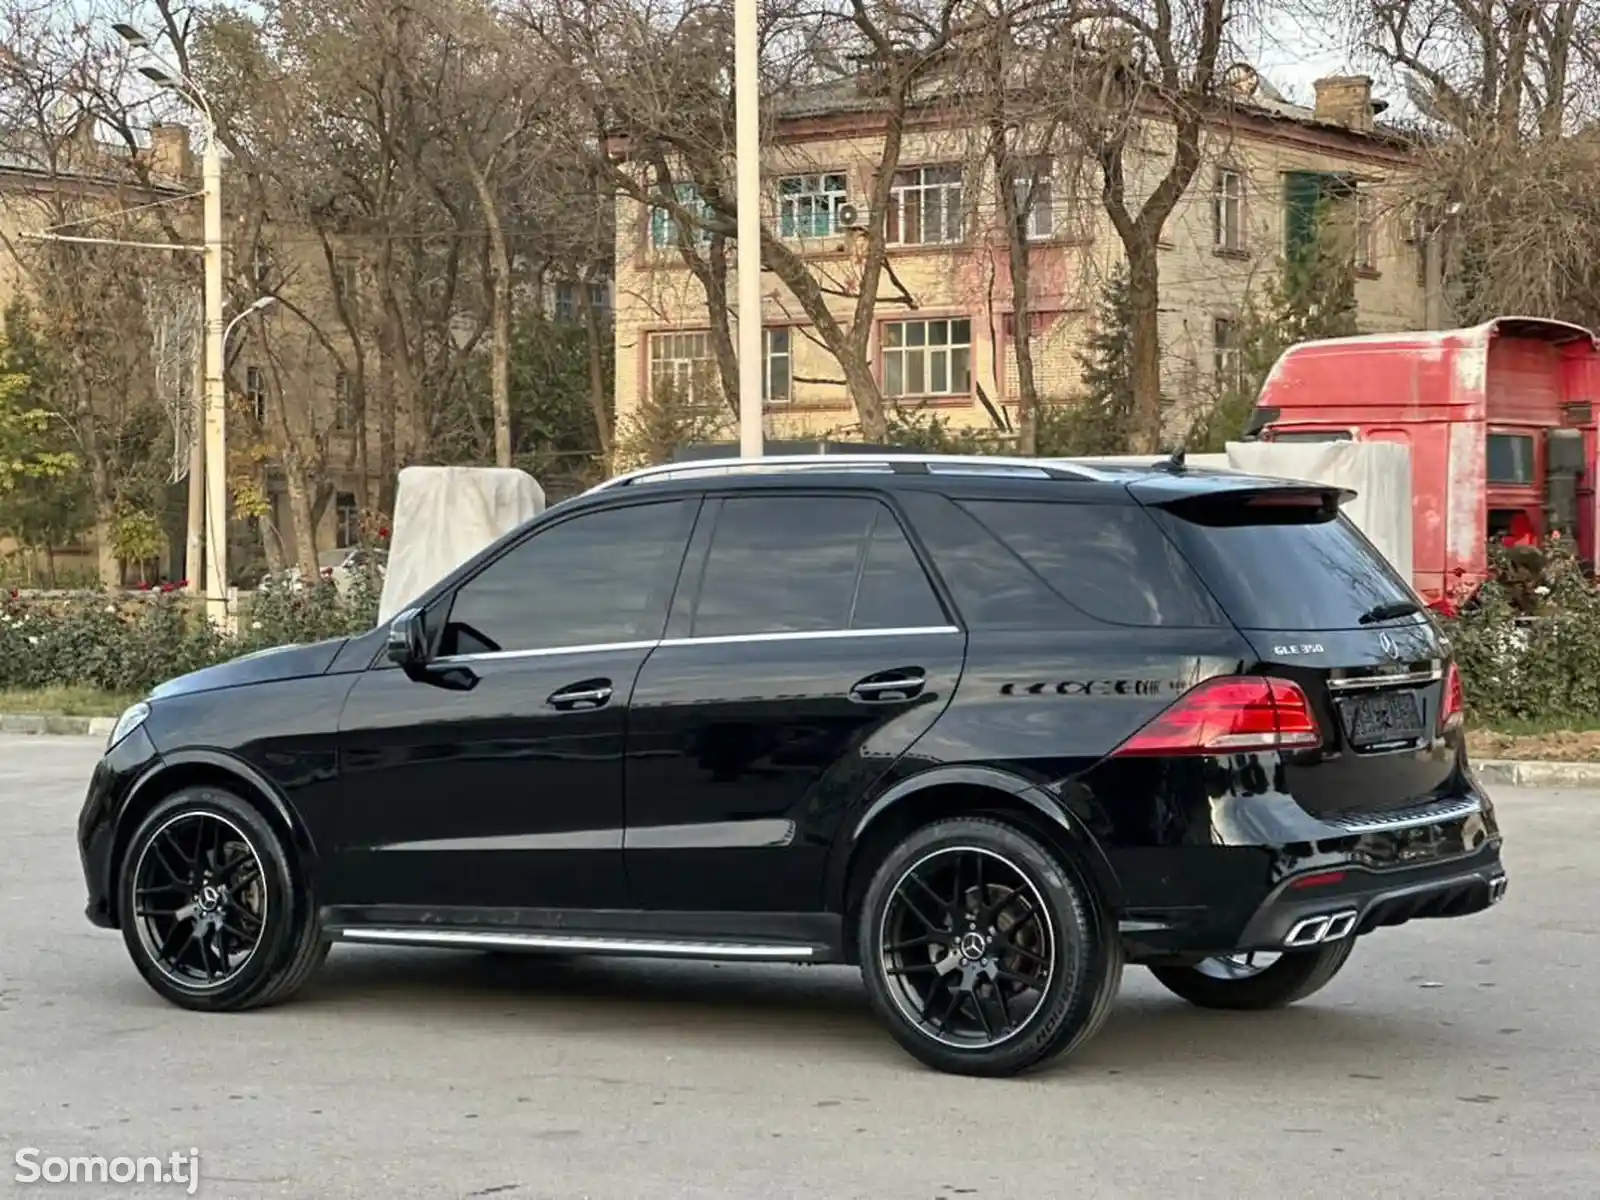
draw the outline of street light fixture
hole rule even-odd
[[[221,154],[213,108],[203,89],[180,71],[156,57],[151,41],[133,25],[119,22],[111,26],[122,39],[150,60],[136,68],[146,79],[184,99],[203,118],[202,193],[204,212],[204,298],[206,331],[203,399],[206,566],[205,592],[208,618],[220,628],[230,628],[227,555],[226,401],[223,371],[227,328],[224,321],[223,270],[223,215],[221,189]]]
[[[278,296],[268,294],[258,298],[232,318],[225,328],[223,338],[224,349],[226,349],[227,342],[236,326],[242,321],[254,314],[269,308],[278,302]]]

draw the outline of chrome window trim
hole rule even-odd
[[[956,634],[962,632],[956,625],[943,626],[899,627],[875,629],[828,630],[816,631],[790,631],[765,633],[697,636],[663,639],[658,645],[665,647],[799,641],[811,640],[860,638],[877,636],[896,637],[927,635]]]
[[[653,639],[508,651],[497,651],[440,657],[431,660],[431,665],[464,665],[477,662],[500,661],[577,654],[632,651],[671,647],[874,637],[897,637],[958,634],[962,632],[958,625],[904,627],[840,630],[798,631]]]

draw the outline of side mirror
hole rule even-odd
[[[424,667],[428,659],[428,651],[424,612],[420,609],[408,609],[395,616],[389,627],[386,644],[386,655],[389,660],[410,672]]]

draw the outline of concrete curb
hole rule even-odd
[[[1473,764],[1476,775],[1485,784],[1507,786],[1559,788],[1585,788],[1600,787],[1600,762],[1560,762],[1521,760],[1479,760]],[[104,717],[73,717],[54,714],[0,714],[0,733],[16,734],[109,737],[115,725],[115,719]]]
[[[1522,760],[1482,760],[1473,762],[1473,771],[1481,782],[1490,785],[1549,788],[1589,788],[1600,787],[1600,762],[1565,762]]]
[[[74,717],[55,714],[0,714],[0,733],[23,734],[109,737],[116,724],[116,718],[98,717]]]

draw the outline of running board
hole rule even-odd
[[[615,956],[667,957],[684,959],[789,962],[826,961],[828,955],[823,947],[797,944],[771,944],[535,932],[355,926],[327,930],[330,937],[346,942],[377,945],[396,945],[429,948],[495,950],[532,953],[553,952]]]

